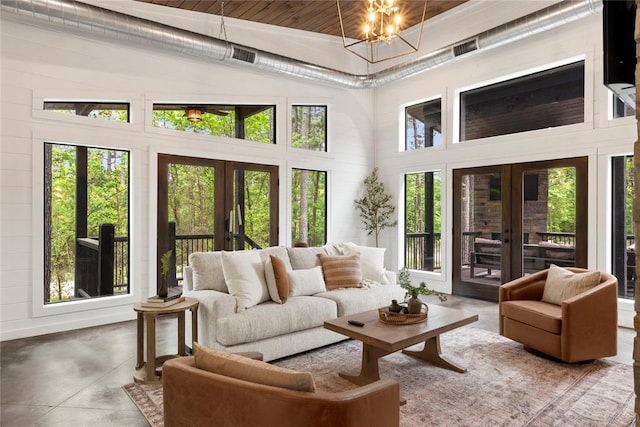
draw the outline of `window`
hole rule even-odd
[[[248,140],[261,143],[275,144],[275,105],[226,105],[204,104],[197,105],[175,104],[153,104],[153,125],[157,127],[215,136]]]
[[[635,115],[635,109],[624,102],[619,98],[616,94],[612,93],[613,103],[613,117],[614,119],[618,118],[627,117]]]
[[[637,279],[636,270],[636,249],[633,225],[633,206],[634,184],[633,173],[634,169],[633,156],[617,156],[612,159],[612,204],[611,208],[612,228],[612,274],[618,278],[618,294],[620,298],[635,299],[635,284]]]
[[[441,99],[437,99],[410,106],[405,108],[405,148],[407,151],[422,148],[437,146],[442,145],[441,106]]]
[[[45,143],[45,189],[44,193],[45,219],[45,262],[44,303],[48,304],[74,300],[126,294],[130,292],[129,277],[129,152],[117,150],[60,144]]]
[[[410,269],[429,271],[440,271],[441,267],[441,175],[440,171],[405,174],[405,266]]]
[[[294,105],[292,108],[292,130],[291,143],[292,147],[318,151],[327,151],[327,106],[314,106]]]
[[[463,141],[579,123],[584,122],[584,61],[570,64],[460,93],[460,140]]]
[[[302,242],[306,243],[310,246],[320,246],[326,243],[326,172],[302,169],[293,169],[292,178],[292,221],[291,226],[293,243]]]
[[[110,121],[129,122],[129,103],[91,102],[56,101],[44,101],[44,111],[52,111],[65,114],[82,116],[100,119]]]

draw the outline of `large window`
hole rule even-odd
[[[405,108],[405,150],[411,150],[429,147],[438,146],[442,144],[441,105],[441,98],[410,106]]]
[[[129,122],[129,103],[107,102],[103,102],[97,101],[93,102],[79,101],[45,101],[43,107],[44,111],[52,111],[64,114],[82,116],[110,121]]]
[[[208,104],[193,105],[173,104],[153,104],[153,124],[157,127],[172,129],[195,133],[241,139],[270,144],[275,143],[275,105],[230,105]]]
[[[45,168],[44,172],[45,192],[44,196],[45,216],[45,265],[44,304],[125,294],[129,292],[129,151],[49,143],[45,143]]]
[[[291,112],[292,127],[291,145],[296,148],[300,148],[318,151],[327,151],[327,106],[293,105]]]
[[[326,243],[326,172],[302,169],[293,169],[292,184],[292,221],[291,226],[293,243],[303,242],[311,246],[320,246]]]
[[[633,206],[634,184],[633,175],[634,171],[633,156],[617,156],[612,159],[612,205],[611,209],[612,225],[612,272],[618,279],[618,293],[621,298],[633,299],[635,295],[635,284],[637,279],[636,268],[636,248],[633,225]]]
[[[439,271],[441,267],[441,175],[440,171],[405,174],[405,267],[412,269],[428,271]]]
[[[470,140],[508,134],[580,123],[584,122],[584,61],[566,65],[464,92],[460,96],[460,141]]]

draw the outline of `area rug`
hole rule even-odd
[[[400,353],[390,354],[379,361],[380,377],[395,379],[400,383],[401,396],[408,402],[400,408],[400,426],[415,426],[630,426],[635,420],[634,408],[633,374],[631,366],[606,360],[577,364],[567,364],[546,359],[530,354],[519,344],[493,333],[471,327],[464,327],[441,335],[442,353],[468,369],[463,374],[430,365]],[[313,373],[317,388],[323,391],[336,392],[358,387],[336,375],[338,371],[357,373],[360,365],[361,343],[350,340],[306,353],[272,362],[280,366]],[[123,387],[153,427],[162,425],[162,386],[129,384]]]

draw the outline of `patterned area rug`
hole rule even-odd
[[[496,334],[471,327],[464,327],[441,335],[442,353],[467,368],[469,372],[462,374],[430,365],[400,353],[394,353],[381,359],[379,365],[381,377],[399,380],[402,395],[408,402],[400,409],[401,426],[588,426],[631,426],[635,418],[634,409],[633,373],[631,366],[604,360],[580,364],[565,364],[535,356],[522,349],[521,345]],[[350,340],[313,351],[274,362],[280,366],[313,373],[318,390],[335,392],[357,387],[338,376],[337,371],[358,373],[360,364],[361,343]],[[123,387],[153,427],[162,425],[162,386],[129,384]]]

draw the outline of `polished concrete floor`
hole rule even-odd
[[[136,359],[136,321],[130,321],[116,324],[5,342],[1,342],[1,376],[0,425],[8,426],[148,426],[145,419],[122,389],[123,385],[131,382]],[[478,313],[479,321],[470,326],[498,332],[497,304],[489,302],[451,296],[443,305]],[[177,329],[177,318],[165,317],[160,320],[158,328],[158,354],[176,353]],[[611,359],[628,364],[632,364],[632,351],[635,332],[629,329],[619,328],[619,353]]]

